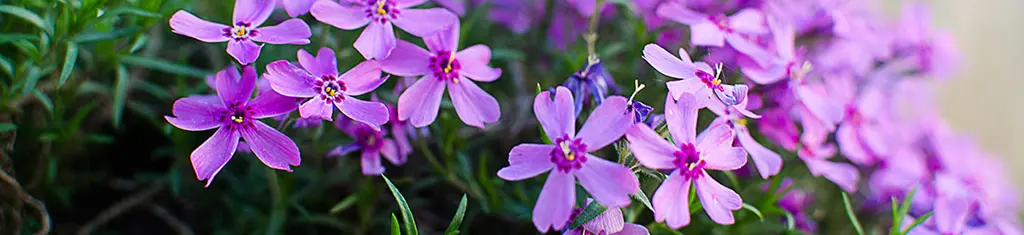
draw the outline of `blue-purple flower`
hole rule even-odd
[[[300,19],[293,19],[287,20],[276,26],[260,27],[269,17],[277,5],[277,0],[236,0],[231,27],[206,21],[197,17],[186,11],[179,10],[171,17],[169,22],[173,32],[205,42],[228,42],[227,52],[241,64],[245,65],[256,61],[263,46],[254,42],[263,42],[273,44],[292,44],[303,45],[311,42],[307,39],[312,35],[309,26]]]

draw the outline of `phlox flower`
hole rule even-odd
[[[932,16],[925,5],[918,3],[912,3],[904,5],[901,19],[898,24],[894,42],[894,49],[913,60],[916,68],[923,72],[932,74],[941,78],[950,76],[957,70],[958,58],[962,58],[957,50],[952,36],[949,32],[932,28]]]
[[[578,115],[585,104],[592,100],[598,105],[602,103],[605,96],[609,95],[609,87],[613,94],[619,94],[619,89],[615,85],[614,78],[607,71],[599,60],[594,56],[592,60],[588,60],[587,66],[575,73],[566,80],[563,85],[571,90],[576,100],[574,106],[576,115]]]
[[[631,223],[625,223],[621,208],[608,208],[601,214],[589,221],[574,229],[564,231],[562,235],[588,235],[592,234],[605,235],[649,235],[648,231],[644,226]],[[585,208],[576,208],[573,212],[569,220],[565,226],[568,227]],[[587,198],[587,205],[591,204],[594,199]]]
[[[366,26],[353,46],[367,59],[374,59],[381,60],[387,58],[396,47],[397,41],[392,25],[396,26],[417,37],[428,37],[450,27],[458,22],[458,16],[443,8],[419,9],[409,8],[423,3],[427,0],[344,0],[339,3],[334,1],[316,1],[311,11],[311,15],[318,20],[327,24],[346,30],[351,30],[361,27]]]
[[[188,12],[181,10],[177,11],[169,20],[172,32],[197,39],[204,42],[228,42],[227,52],[241,64],[245,65],[254,62],[258,57],[263,45],[258,45],[254,42],[263,42],[273,44],[294,44],[301,45],[308,44],[311,33],[309,26],[300,19],[293,19],[287,20],[278,25],[265,27],[259,27],[267,20],[277,4],[277,0],[236,0],[234,9],[232,25],[228,26],[206,21],[195,16]]]
[[[723,103],[730,106],[738,104],[745,100],[749,89],[747,85],[733,85],[723,84],[718,73],[722,69],[714,69],[705,62],[692,62],[685,50],[680,48],[678,58],[656,44],[649,44],[644,47],[643,57],[649,64],[661,73],[667,76],[682,79],[678,81],[673,81],[666,83],[672,97],[676,98],[688,93],[692,94],[697,100],[698,107],[703,107],[707,105],[713,94]]]
[[[281,6],[282,4],[289,16],[294,18],[307,13],[311,10],[312,6],[317,0],[280,0]]]
[[[660,222],[667,221],[667,225],[672,228],[680,228],[690,223],[689,199],[690,185],[694,185],[704,209],[712,220],[720,224],[734,224],[732,212],[741,208],[742,200],[736,192],[720,184],[709,175],[707,170],[721,170],[726,171],[740,169],[746,162],[746,153],[742,148],[732,147],[733,133],[729,126],[721,125],[707,129],[698,136],[696,132],[698,105],[693,95],[683,94],[676,103],[671,96],[666,97],[665,111],[668,128],[674,144],[663,138],[648,126],[641,124],[634,125],[626,134],[630,149],[638,161],[646,167],[657,170],[672,170],[668,177],[659,187],[653,196],[652,200],[656,220]]]
[[[748,99],[736,105],[732,106],[727,106],[717,103],[710,104],[707,108],[719,116],[712,122],[711,126],[726,125],[730,127],[735,133],[735,139],[740,143],[740,147],[744,148],[749,154],[760,175],[765,179],[773,175],[778,174],[782,167],[783,162],[780,155],[758,143],[751,135],[750,131],[747,127],[747,118],[758,119],[762,116],[752,113],[746,109],[750,99]]]
[[[631,113],[626,112],[627,106],[626,99],[620,96],[609,97],[591,113],[590,117],[577,134],[575,126],[576,116],[572,110],[573,98],[570,91],[564,87],[558,87],[553,97],[550,91],[540,92],[534,102],[534,112],[544,131],[554,145],[525,143],[515,146],[509,154],[509,166],[500,169],[497,174],[504,180],[516,181],[526,179],[550,171],[533,210],[533,223],[540,232],[547,232],[550,228],[561,229],[569,219],[575,202],[576,179],[597,202],[607,207],[624,207],[630,203],[630,195],[639,190],[639,181],[629,168],[590,154],[618,140],[632,123]]]
[[[412,151],[411,146],[402,146],[397,139],[387,138],[384,136],[384,132],[364,123],[355,121],[340,115],[334,122],[335,127],[354,139],[352,143],[344,145],[340,145],[330,151],[327,156],[343,156],[354,151],[360,151],[361,166],[363,175],[378,175],[384,172],[384,168],[381,161],[381,155],[393,164],[398,165],[405,163],[407,157]]]
[[[316,58],[304,50],[298,50],[298,60],[301,67],[284,60],[275,61],[267,65],[267,78],[274,90],[285,96],[310,99],[299,107],[300,116],[304,118],[317,117],[324,120],[332,120],[334,107],[341,111],[344,115],[354,120],[368,124],[377,128],[388,121],[388,111],[384,104],[377,102],[370,102],[357,99],[352,97],[370,92],[380,86],[388,77],[381,77],[380,65],[375,61],[364,61],[343,74],[339,75],[335,53],[327,48],[321,48]]]
[[[768,32],[764,28],[764,16],[759,10],[752,8],[745,8],[728,17],[722,14],[710,15],[695,11],[687,7],[686,2],[670,1],[660,5],[657,10],[658,16],[690,26],[691,43],[700,46],[722,47],[727,43],[736,50],[748,56],[758,64],[763,66],[767,65],[771,55],[756,44],[750,41],[745,37],[760,35]]]
[[[398,102],[398,120],[408,120],[414,127],[421,127],[431,124],[436,119],[440,106],[442,95],[447,86],[449,95],[456,112],[462,121],[468,125],[483,128],[484,123],[497,121],[500,116],[500,108],[496,99],[476,85],[473,81],[490,82],[499,78],[503,71],[498,68],[492,68],[487,65],[491,56],[490,48],[485,45],[473,45],[458,52],[459,28],[457,24],[451,28],[433,36],[423,38],[430,52],[409,42],[400,40],[391,56],[381,61],[381,66],[384,71],[399,76],[423,76],[400,95]]]
[[[206,186],[212,183],[213,178],[226,164],[235,153],[240,139],[244,139],[258,159],[270,168],[291,171],[289,166],[296,166],[300,164],[300,153],[296,144],[286,135],[258,120],[288,113],[296,109],[295,99],[272,92],[261,92],[255,99],[249,100],[256,85],[257,74],[253,67],[245,66],[241,75],[235,68],[228,68],[217,73],[216,86],[217,95],[191,96],[176,100],[172,110],[173,116],[165,116],[166,120],[175,127],[190,131],[201,131],[218,128],[213,135],[193,151],[190,158],[199,181],[208,180]]]

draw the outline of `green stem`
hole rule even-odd
[[[592,61],[597,58],[596,51],[596,43],[598,36],[597,31],[599,23],[600,17],[600,10],[602,7],[604,0],[597,0],[596,2],[594,11],[589,20],[588,32],[584,35],[584,39],[587,44],[588,55],[588,59]]]
[[[279,234],[279,231],[283,224],[286,216],[285,209],[285,205],[278,177],[274,169],[266,167],[268,176],[268,186],[270,190],[272,198],[271,211],[270,217],[266,234]]]
[[[480,199],[484,198],[481,193],[470,189],[470,187],[458,179],[457,176],[441,164],[427,146],[423,138],[419,138],[417,142],[419,147],[421,151],[427,159],[439,174],[443,175],[448,182],[452,185],[467,193],[472,197]]]

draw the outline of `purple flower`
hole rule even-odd
[[[732,106],[727,106],[717,103],[713,103],[707,108],[719,116],[712,122],[711,126],[722,125],[728,125],[735,133],[735,138],[745,150],[749,153],[752,160],[762,178],[766,179],[770,176],[778,174],[782,167],[783,162],[781,156],[760,144],[751,136],[750,131],[747,127],[747,118],[757,119],[762,117],[745,109],[750,98],[739,104]]]
[[[467,0],[432,0],[436,3],[440,5],[445,8],[450,10],[461,16],[465,14],[466,7],[465,2]]]
[[[402,76],[423,76],[400,95],[398,102],[398,116],[400,120],[409,120],[413,126],[422,127],[431,124],[436,118],[445,88],[450,89],[449,94],[456,112],[463,122],[472,126],[483,128],[485,122],[496,122],[500,116],[500,108],[496,99],[477,86],[473,81],[490,82],[500,78],[502,69],[492,68],[487,65],[491,56],[491,50],[485,45],[475,45],[458,52],[459,28],[457,23],[451,28],[433,36],[424,38],[429,52],[411,43],[400,40],[391,57],[381,61],[382,70],[392,74]]]
[[[258,45],[254,42],[263,42],[273,44],[294,44],[301,45],[308,44],[311,33],[309,26],[300,19],[293,19],[287,20],[276,26],[260,27],[268,18],[277,4],[276,0],[237,0],[235,4],[232,25],[227,26],[202,20],[188,12],[181,10],[177,11],[169,20],[173,32],[205,42],[223,42],[228,41],[227,52],[241,64],[245,65],[254,62],[258,57],[263,45]]]
[[[619,94],[619,89],[615,84],[614,79],[604,68],[601,62],[596,60],[589,61],[586,67],[578,71],[566,80],[563,85],[571,90],[576,98],[575,107],[575,112],[577,116],[588,101],[593,100],[598,106],[602,103],[610,87],[612,90],[612,94]]]
[[[777,204],[780,208],[792,214],[794,218],[794,223],[798,229],[805,232],[814,233],[817,231],[817,225],[813,219],[809,218],[808,211],[803,208],[813,204],[814,199],[814,195],[798,188],[794,186],[795,181],[789,178],[784,178],[778,188],[774,193],[779,194],[785,192],[778,201]],[[763,191],[767,191],[770,185],[766,183],[762,188]]]
[[[805,108],[798,112],[803,113],[801,121],[804,132],[800,139],[801,148],[797,152],[800,159],[806,164],[808,169],[813,176],[822,176],[831,181],[847,192],[852,192],[857,190],[860,174],[856,167],[851,164],[828,161],[828,159],[836,154],[835,146],[826,142],[825,135],[813,134],[807,133],[827,133],[821,123],[813,118]]]
[[[199,180],[208,180],[206,186],[212,183],[212,179],[235,153],[240,138],[244,138],[252,149],[257,158],[270,168],[291,171],[289,166],[297,166],[300,162],[300,152],[295,143],[287,136],[258,120],[291,112],[297,108],[295,100],[272,92],[263,92],[254,99],[249,99],[255,87],[257,74],[253,67],[245,66],[241,75],[235,68],[228,68],[217,73],[217,96],[194,96],[178,99],[172,109],[173,116],[165,116],[166,120],[175,127],[190,131],[201,131],[217,128],[217,132],[192,152],[191,160]]]
[[[521,144],[514,147],[509,154],[509,166],[498,171],[498,176],[505,180],[516,181],[536,176],[542,173],[551,171],[533,210],[533,223],[540,232],[547,232],[549,228],[561,229],[570,218],[575,199],[575,182],[577,179],[586,191],[602,205],[609,207],[624,207],[630,203],[629,195],[639,190],[639,181],[629,168],[590,154],[618,140],[629,127],[632,120],[630,113],[626,112],[626,99],[619,96],[609,97],[591,113],[590,117],[577,134],[575,130],[576,117],[572,111],[573,98],[570,91],[564,87],[558,87],[553,101],[551,91],[540,92],[534,102],[534,112],[543,129],[554,145],[536,144]]]
[[[367,26],[355,42],[354,47],[367,59],[374,59],[381,60],[387,58],[396,47],[397,39],[393,30],[392,24],[417,37],[427,37],[450,27],[458,22],[458,17],[449,11],[441,8],[423,9],[413,9],[409,8],[427,1],[425,0],[344,0],[340,4],[333,1],[319,1],[314,4],[310,15],[320,21],[345,30],[352,30],[360,27]]]
[[[698,107],[703,107],[707,105],[713,94],[717,96],[720,101],[727,105],[735,105],[745,100],[749,89],[745,84],[731,85],[723,84],[715,70],[705,62],[692,62],[684,49],[679,49],[679,59],[663,48],[654,44],[649,44],[644,47],[643,57],[650,65],[663,74],[670,77],[682,79],[681,81],[673,81],[666,84],[673,97],[677,98],[686,93],[692,93],[697,100]],[[720,67],[717,72],[721,72]]]
[[[620,208],[613,207],[607,209],[602,213],[588,222],[583,224],[575,229],[563,231],[562,235],[587,235],[591,234],[608,235],[649,235],[648,230],[643,226],[631,223],[625,223],[622,212]],[[585,208],[576,208],[565,225],[567,229],[568,227]],[[594,199],[587,198],[587,205],[591,204]]]
[[[290,17],[296,17],[308,13],[311,9],[313,5],[316,0],[281,0],[281,3]]]
[[[316,58],[304,50],[298,50],[298,60],[301,67],[295,65],[284,60],[272,62],[267,67],[268,74],[267,78],[274,90],[286,96],[310,99],[299,107],[300,116],[304,118],[318,117],[324,120],[332,120],[334,106],[346,116],[360,122],[376,127],[388,121],[388,111],[384,104],[377,102],[370,102],[357,99],[352,97],[370,92],[380,86],[388,77],[381,77],[380,65],[375,61],[364,61],[343,74],[339,75],[335,53],[327,48],[321,48]]]
[[[954,40],[949,32],[933,29],[931,25],[932,18],[925,4],[915,3],[904,6],[901,20],[898,25],[898,33],[895,37],[895,48],[898,52],[907,56],[914,61],[916,66],[920,71],[933,74],[939,77],[948,77],[956,71],[958,61],[961,57],[956,49]]]
[[[411,147],[407,146],[401,146],[396,139],[384,138],[384,133],[372,126],[360,122],[354,121],[343,116],[339,116],[334,123],[336,127],[354,139],[353,143],[338,146],[329,152],[327,156],[343,156],[353,151],[361,151],[361,161],[362,173],[365,175],[378,175],[384,172],[384,168],[381,161],[381,155],[393,164],[400,165],[404,163],[407,159],[408,154],[411,153]]]
[[[519,34],[525,33],[532,27],[541,22],[546,7],[544,1],[503,0],[489,0],[491,5],[488,17],[494,22],[505,26],[514,33]]]
[[[671,96],[666,97],[665,112],[669,131],[675,144],[669,142],[649,127],[642,124],[634,125],[626,134],[630,149],[640,163],[649,168],[659,170],[672,170],[667,179],[659,186],[652,199],[656,221],[667,221],[667,225],[672,228],[680,228],[690,223],[689,199],[690,185],[694,185],[704,209],[712,220],[720,224],[731,224],[735,222],[731,211],[738,210],[742,207],[742,200],[736,192],[720,184],[711,177],[706,170],[735,170],[741,168],[746,162],[746,153],[742,148],[732,147],[733,132],[728,126],[722,125],[710,128],[699,135],[696,134],[697,113],[699,108],[696,98],[690,94],[683,94],[676,103]]]
[[[752,81],[759,84],[769,84],[777,82],[785,78],[799,79],[803,79],[803,73],[807,72],[806,66],[810,65],[804,62],[801,55],[796,52],[795,45],[795,41],[796,33],[794,27],[790,24],[777,19],[773,17],[768,17],[768,25],[771,30],[778,56],[769,65],[762,67],[757,65],[749,66],[743,66],[741,69],[746,76]]]
[[[763,34],[767,32],[763,27],[764,15],[759,11],[752,8],[743,9],[731,16],[727,17],[721,14],[715,15],[709,15],[689,9],[683,2],[670,1],[659,6],[657,10],[658,16],[684,24],[689,25],[691,30],[691,41],[694,45],[703,46],[722,47],[726,42],[738,51],[748,56],[761,66],[766,66],[770,57],[766,51],[748,40],[746,36]]]

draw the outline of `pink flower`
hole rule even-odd
[[[349,118],[368,124],[377,128],[388,121],[388,111],[383,103],[363,101],[352,97],[370,92],[380,86],[388,77],[381,77],[381,71],[379,65],[376,61],[364,61],[345,73],[339,75],[335,53],[327,48],[321,48],[316,58],[304,50],[298,50],[298,60],[301,67],[295,65],[284,60],[275,61],[267,65],[267,78],[275,91],[289,97],[306,98],[311,98],[299,107],[300,116],[304,118],[317,117],[324,120],[332,120],[334,106]]]
[[[709,128],[698,136],[696,132],[698,106],[696,98],[689,94],[684,94],[678,99],[678,103],[673,101],[671,96],[666,98],[665,111],[668,128],[675,144],[669,142],[645,124],[637,124],[626,133],[626,137],[630,142],[629,146],[637,160],[646,167],[658,170],[672,170],[669,176],[659,187],[652,198],[656,220],[660,222],[667,221],[667,225],[672,228],[681,228],[690,222],[689,200],[690,184],[694,185],[704,209],[712,220],[720,224],[731,224],[735,222],[731,211],[740,210],[743,201],[736,192],[720,184],[711,177],[706,170],[733,170],[741,168],[746,162],[746,152],[741,148],[731,146],[734,137],[731,128],[725,125]]]
[[[768,33],[763,27],[764,15],[759,11],[752,8],[744,8],[728,18],[724,15],[709,15],[689,9],[683,2],[669,1],[659,6],[657,10],[658,16],[691,26],[691,41],[694,45],[703,46],[722,47],[726,42],[738,51],[748,56],[758,64],[763,66],[767,65],[770,55],[756,44],[749,41],[746,37]]]
[[[747,127],[747,118],[757,119],[762,117],[745,109],[750,98],[739,104],[732,106],[727,106],[717,103],[713,103],[707,108],[719,116],[712,122],[711,126],[722,125],[728,125],[735,133],[735,138],[745,150],[749,153],[752,160],[762,178],[766,179],[770,176],[778,174],[782,167],[783,162],[780,155],[765,147],[759,143],[751,136],[750,131]]]
[[[639,181],[629,168],[590,154],[618,140],[632,123],[631,113],[627,112],[627,102],[624,97],[616,96],[609,97],[591,113],[590,117],[577,134],[575,130],[576,117],[573,110],[573,98],[570,91],[564,87],[557,87],[553,101],[551,91],[541,92],[534,101],[534,112],[543,129],[554,145],[536,144],[521,144],[514,147],[509,154],[509,166],[498,171],[498,176],[505,180],[516,181],[533,177],[551,171],[533,210],[533,223],[539,231],[546,232],[551,228],[557,230],[562,228],[570,218],[575,200],[575,182],[577,179],[586,191],[602,205],[609,207],[624,207],[630,203],[629,195],[639,190]]]
[[[694,95],[697,100],[698,108],[706,106],[714,93],[718,100],[727,105],[735,105],[745,100],[749,89],[745,84],[733,85],[722,84],[717,72],[721,72],[721,68],[717,71],[705,62],[692,62],[684,49],[679,49],[679,59],[663,48],[654,44],[649,44],[644,47],[643,57],[649,64],[664,75],[683,80],[668,82],[666,85],[674,98],[678,98],[687,93]]]
[[[334,121],[335,127],[356,140],[348,145],[339,145],[327,154],[329,156],[343,156],[353,151],[361,151],[360,155],[362,171],[363,175],[378,175],[384,172],[384,168],[381,161],[381,155],[395,165],[401,165],[405,163],[408,155],[412,152],[411,146],[402,146],[396,138],[401,137],[385,138],[384,132],[364,123],[354,121],[343,116],[340,116]]]
[[[381,61],[382,69],[386,72],[400,76],[423,76],[400,95],[398,102],[398,120],[408,120],[414,127],[421,127],[431,124],[436,118],[445,88],[450,89],[449,94],[456,112],[462,121],[468,125],[483,128],[485,122],[494,122],[498,120],[501,112],[496,99],[476,85],[473,81],[490,82],[500,78],[502,69],[492,68],[487,65],[491,56],[491,50],[485,45],[475,45],[458,52],[459,28],[457,24],[448,30],[424,39],[430,52],[408,42],[400,40],[392,56]]]
[[[223,42],[228,41],[227,52],[241,64],[245,65],[254,62],[258,57],[263,45],[258,45],[254,42],[264,42],[272,44],[294,44],[301,45],[308,44],[311,33],[308,25],[299,19],[293,19],[287,20],[276,26],[260,27],[268,18],[277,4],[276,0],[237,0],[234,7],[233,22],[231,26],[227,26],[202,20],[188,12],[180,10],[171,17],[169,22],[173,32],[205,42]]]
[[[621,208],[616,208],[608,208],[601,214],[589,221],[574,229],[563,232],[562,235],[644,235],[648,235],[649,231],[643,226],[631,223],[625,223]],[[576,208],[565,225],[568,227],[585,208]],[[591,204],[594,199],[587,198],[587,205]]]
[[[392,24],[417,37],[427,37],[450,27],[458,22],[458,17],[449,11],[441,8],[423,9],[409,9],[412,7],[421,4],[427,0],[343,0],[340,4],[333,1],[317,1],[310,12],[313,17],[320,21],[345,30],[352,30],[360,27],[367,26],[355,42],[354,47],[367,59],[374,59],[381,60],[387,58],[396,47],[397,39],[393,30]]]

